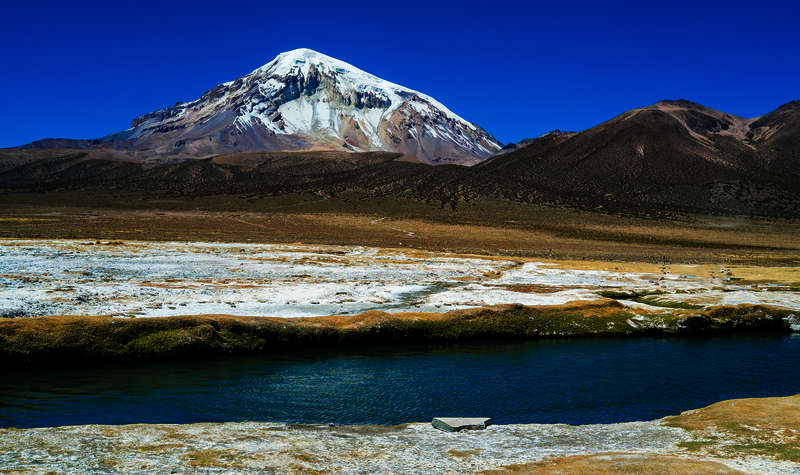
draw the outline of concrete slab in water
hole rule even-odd
[[[432,423],[433,427],[444,431],[453,432],[457,432],[463,430],[481,430],[492,424],[491,418],[476,418],[444,417],[438,417],[433,419]]]

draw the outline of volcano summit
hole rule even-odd
[[[135,118],[129,129],[94,140],[43,140],[30,145],[35,148],[110,148],[141,158],[195,158],[235,152],[311,150],[387,151],[403,153],[404,158],[430,164],[449,164],[471,165],[491,156],[501,148],[500,144],[484,130],[458,116],[432,97],[381,79],[346,63],[309,49],[297,49],[277,55],[273,60],[243,77],[217,86],[192,102],[182,103]]]

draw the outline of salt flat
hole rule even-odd
[[[352,426],[298,425],[262,422],[177,425],[78,426],[34,429],[0,429],[0,464],[16,473],[77,472],[169,473],[285,473],[507,473],[519,471],[527,473],[576,473],[569,470],[570,464],[584,455],[590,463],[617,468],[630,465],[635,468],[628,473],[800,473],[800,463],[749,454],[731,454],[725,457],[696,454],[681,448],[679,444],[696,442],[691,433],[667,426],[657,421],[575,426],[560,424],[524,424],[493,426],[481,431],[446,433],[420,423],[395,426]],[[564,465],[566,470],[546,470]],[[665,466],[670,468],[665,471],[653,470]],[[498,472],[479,472],[496,468]]]
[[[161,316],[201,314],[224,314],[287,317],[352,314],[369,310],[398,311],[441,311],[498,304],[551,305],[601,298],[601,292],[612,290],[652,295],[645,303],[621,299],[627,306],[655,309],[677,304],[704,306],[745,303],[800,308],[800,293],[797,288],[775,280],[742,281],[732,277],[738,269],[722,267],[709,271],[709,266],[644,266],[642,272],[612,270],[608,263],[574,265],[569,262],[548,262],[489,256],[467,256],[399,249],[291,244],[245,244],[190,242],[39,240],[0,240],[0,316],[17,317],[62,314],[66,315]]]

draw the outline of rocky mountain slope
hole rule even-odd
[[[529,142],[524,146],[481,163],[474,171],[506,183],[498,192],[504,196],[525,201],[536,201],[543,190],[578,201],[602,204],[627,203],[658,207],[721,210],[730,213],[749,213],[755,208],[771,209],[775,213],[796,213],[800,178],[800,102],[791,102],[766,115],[751,119],[741,118],[684,100],[658,102],[650,106],[628,111],[606,122],[578,134],[549,134]]]
[[[516,151],[535,143],[541,144],[544,141],[561,141],[574,135],[578,132],[567,132],[556,129],[540,136],[535,138],[524,139],[516,143],[512,142],[504,146],[500,151],[496,152],[494,156],[498,156]]]
[[[91,141],[47,140],[31,143],[32,148],[110,148],[134,157],[204,157],[234,152],[310,150],[387,151],[402,153],[404,157],[430,164],[446,163],[472,165],[488,157],[501,148],[500,144],[484,130],[458,116],[430,96],[381,79],[344,62],[308,49],[298,49],[280,54],[270,62],[239,79],[218,85],[196,100],[146,114],[134,119],[130,129]]]
[[[365,200],[377,197],[406,198],[453,207],[483,199],[502,199],[522,203],[643,214],[678,211],[683,212],[800,218],[800,102],[791,102],[759,118],[744,119],[683,100],[667,101],[629,111],[584,132],[555,132],[518,144],[473,167],[445,165],[436,167],[398,161],[403,152],[371,152],[325,151],[234,153],[201,159],[149,163],[127,157],[118,149],[0,149],[0,190],[18,192],[66,190],[120,191],[177,196],[191,196],[238,193],[276,196],[303,193],[326,198],[347,195]]]

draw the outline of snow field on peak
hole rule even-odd
[[[385,114],[381,109],[370,109],[360,110],[354,107],[338,108],[333,108],[325,95],[318,92],[311,96],[302,96],[295,100],[284,103],[278,109],[286,125],[284,133],[312,133],[312,135],[320,134],[335,138],[344,135],[341,115],[351,117],[358,123],[360,130],[364,132],[370,141],[369,145],[373,148],[383,148],[378,135],[379,125]]]
[[[143,144],[160,153],[182,154],[242,151],[277,150],[294,145],[313,147],[330,145],[334,148],[358,151],[383,150],[415,155],[421,162],[471,163],[490,156],[502,147],[480,128],[458,116],[430,96],[382,79],[342,61],[308,49],[298,49],[279,54],[267,64],[238,79],[221,84],[194,100],[139,116],[126,131],[107,136],[110,140],[149,139]],[[296,136],[288,141],[268,138],[274,135]],[[193,143],[199,139],[212,139],[202,143]]]
[[[400,95],[416,96],[429,104],[425,104],[439,110],[446,116],[473,130],[478,129],[475,125],[454,113],[445,106],[433,98],[420,92],[382,79],[345,62],[312,50],[301,48],[280,54],[270,62],[252,72],[249,77],[284,77],[291,74],[300,74],[307,78],[312,65],[335,75],[338,89],[344,93],[354,90],[369,91],[383,94],[392,103],[383,116],[388,116],[406,102],[423,115],[430,115],[430,111],[420,103],[414,100],[407,101]]]

